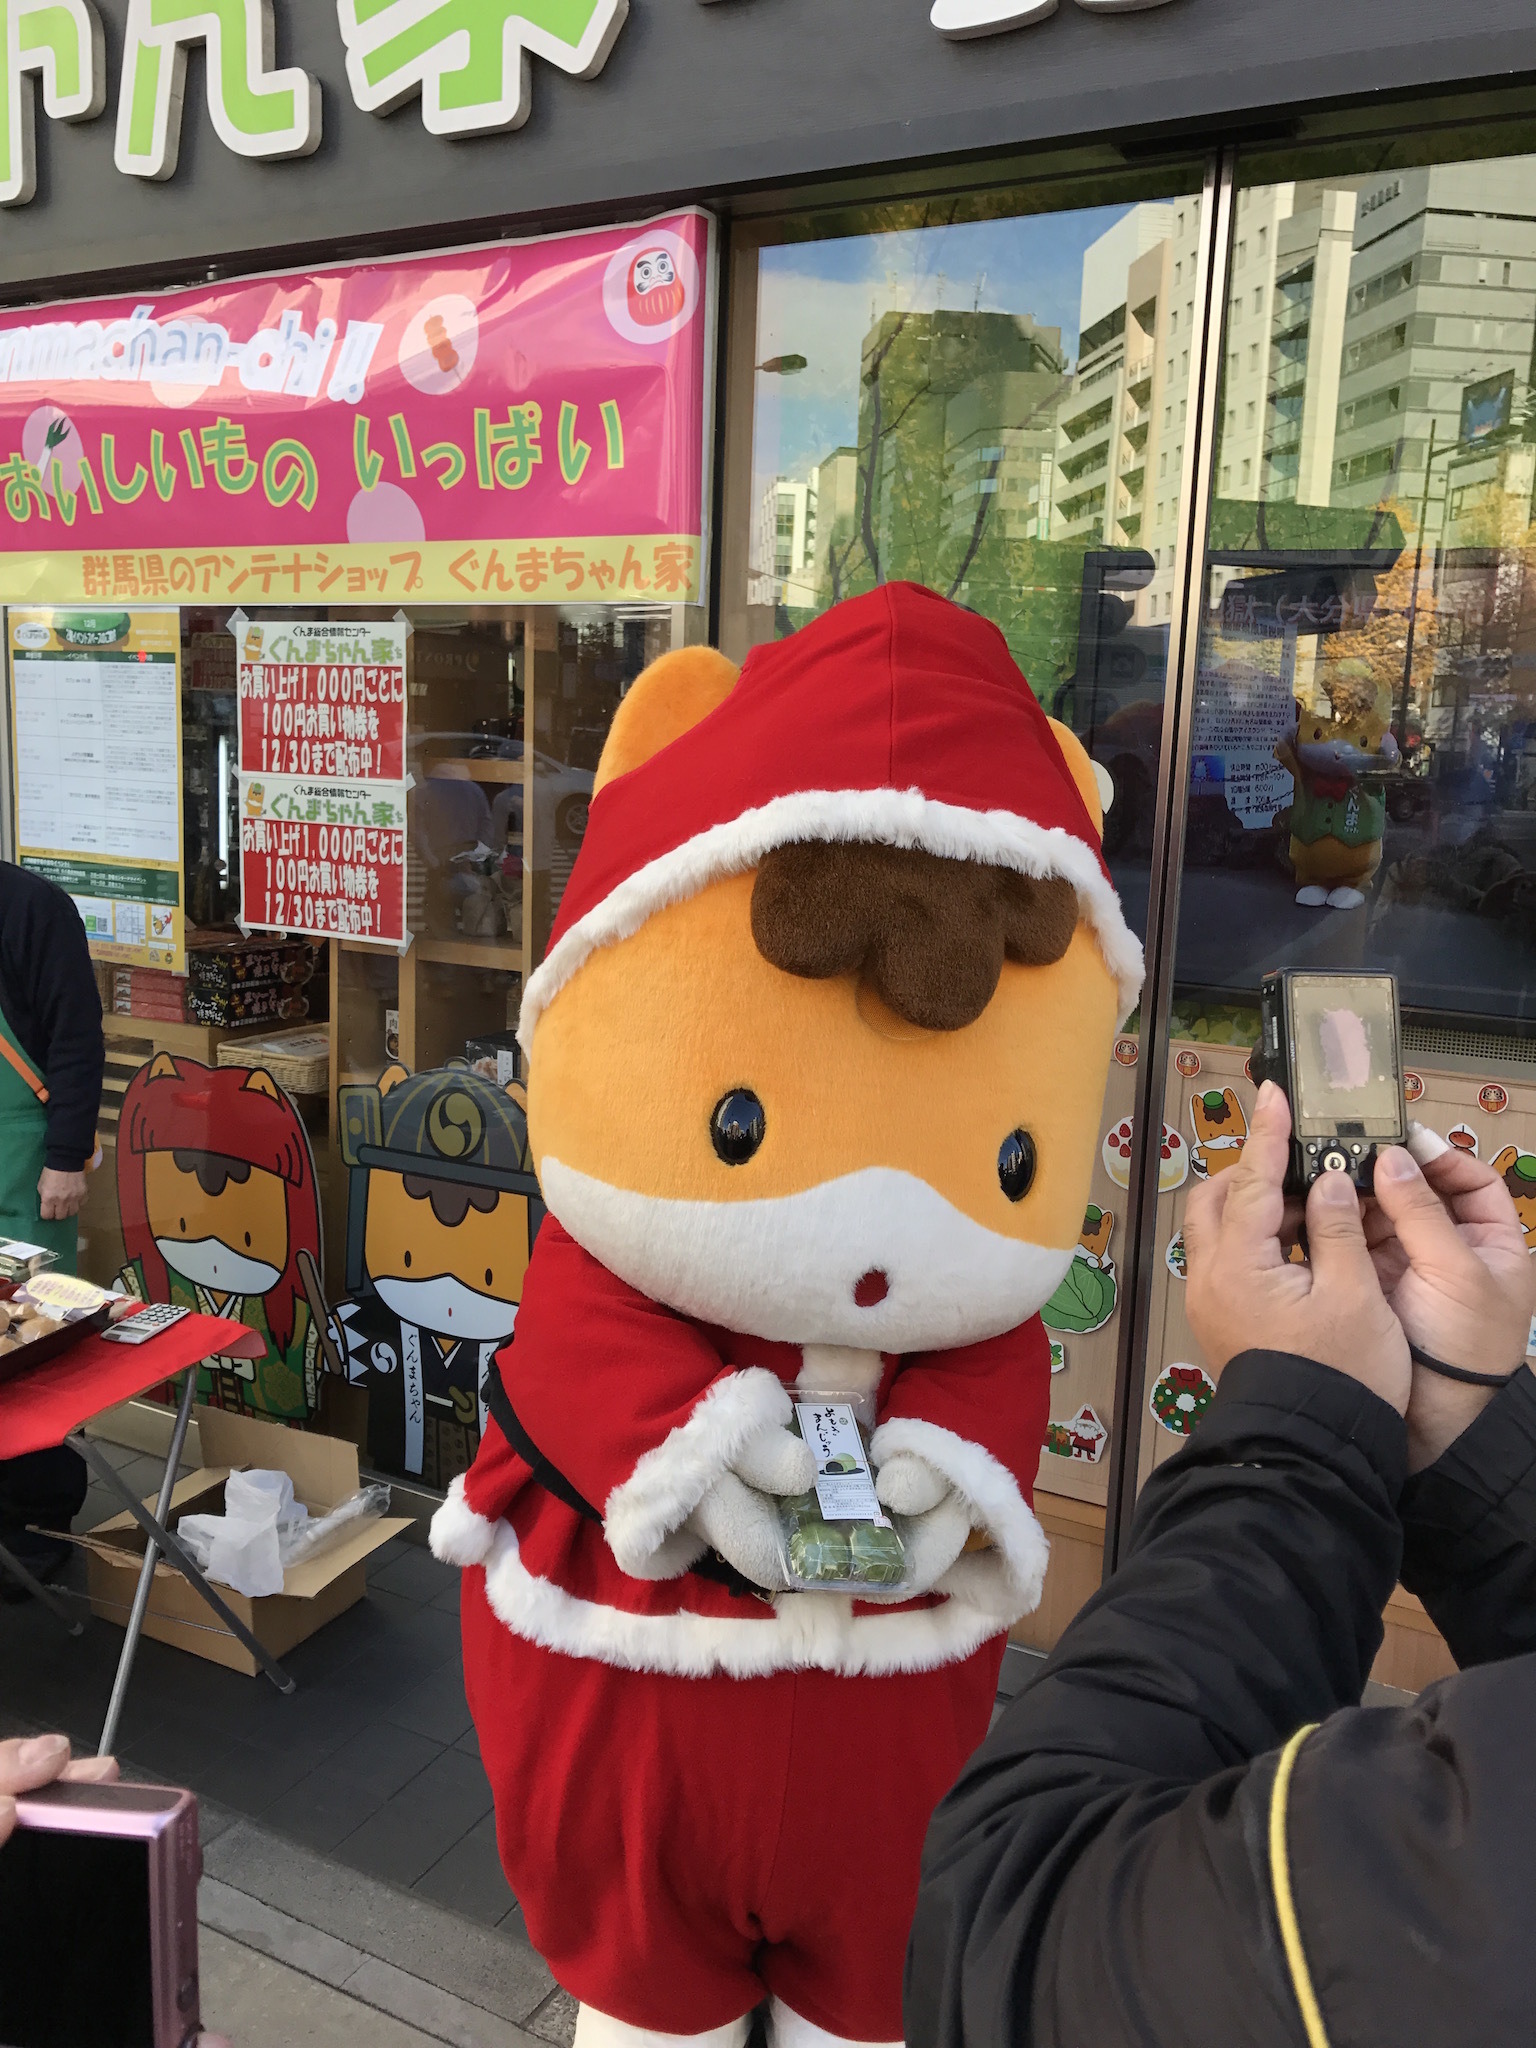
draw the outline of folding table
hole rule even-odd
[[[157,1559],[161,1553],[184,1574],[229,1632],[242,1642],[282,1693],[292,1694],[295,1683],[215,1590],[183,1544],[166,1523],[195,1397],[198,1365],[210,1357],[260,1357],[266,1350],[264,1339],[240,1323],[193,1313],[139,1346],[111,1343],[94,1333],[57,1358],[0,1384],[0,1460],[67,1443],[83,1456],[92,1472],[122,1499],[148,1539],[98,1753],[111,1753],[149,1601]],[[155,1511],[140,1501],[83,1427],[93,1417],[182,1374],[186,1374]],[[76,1635],[82,1631],[57,1598],[0,1545],[0,1568],[27,1585]]]

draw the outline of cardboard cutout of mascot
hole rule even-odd
[[[334,1332],[350,1383],[368,1391],[367,1456],[373,1468],[444,1488],[474,1462],[483,1424],[481,1389],[487,1365],[513,1332],[533,1238],[543,1211],[529,1161],[526,1115],[520,1087],[503,1093],[460,1062],[413,1076],[400,1064],[389,1066],[376,1086],[347,1086],[337,1091],[342,1155],[349,1170],[347,1299],[333,1313]]]
[[[319,1334],[302,1289],[297,1262],[302,1250],[318,1261],[321,1235],[315,1167],[307,1134],[295,1103],[265,1070],[209,1066],[162,1052],[136,1073],[125,1094],[116,1151],[117,1188],[127,1262],[119,1283],[138,1299],[171,1303],[246,1324],[266,1338],[268,1354],[261,1360],[215,1358],[201,1369],[198,1398],[208,1404],[290,1422],[306,1422],[318,1406]]]
[[[903,1957],[931,1810],[987,1728],[1008,1627],[1038,1604],[1048,1554],[1030,1499],[1049,1414],[1049,1343],[1039,1313],[1071,1267],[1085,1216],[1112,1038],[1139,991],[1142,959],[1102,862],[1099,785],[1078,740],[1046,719],[994,626],[926,590],[894,583],[843,604],[736,667],[708,649],[669,653],[638,678],[615,716],[583,846],[522,1012],[532,1149],[546,1204],[512,1344],[500,1353],[480,1456],[434,1519],[436,1553],[462,1566],[466,1687],[496,1801],[499,1848],[534,1942],[580,2007],[577,2048],[668,2034],[739,2048],[763,1999],[779,2044],[899,2039]],[[815,1469],[790,1420],[795,1387],[871,1397],[877,1499],[903,1520],[910,1581],[891,1595],[787,1589],[778,1497],[801,1494]]]

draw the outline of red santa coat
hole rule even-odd
[[[929,1596],[892,1605],[827,1593],[753,1597],[689,1569],[704,1549],[682,1526],[707,1491],[764,1425],[789,1422],[794,1384],[825,1385],[817,1354],[695,1323],[641,1295],[585,1253],[551,1216],[537,1237],[513,1342],[498,1359],[506,1391],[527,1438],[579,1495],[602,1510],[601,1526],[543,1486],[492,1420],[472,1470],[455,1484],[433,1527],[436,1554],[461,1566],[484,1565],[488,1601],[507,1629],[546,1648],[634,1670],[743,1677],[799,1667],[868,1674],[929,1669],[964,1658],[1037,1604],[1048,1550],[1029,1503],[1049,1406],[1049,1344],[1038,1317],[1008,1333],[964,1348],[881,1359],[873,1453],[877,1465],[899,1449],[925,1457],[963,1496],[991,1547],[963,1555]]]
[[[932,1809],[986,1729],[1006,1626],[1037,1603],[1047,1549],[1028,1502],[1049,1407],[1049,1344],[1038,1319],[982,1344],[879,1361],[877,1462],[900,1448],[923,1455],[959,1487],[992,1548],[962,1557],[929,1596],[885,1606],[818,1591],[757,1598],[688,1569],[703,1547],[682,1530],[687,1515],[757,1429],[789,1418],[793,1383],[827,1364],[815,1354],[693,1323],[640,1294],[589,1257],[551,1217],[538,1235],[513,1342],[498,1365],[526,1442],[604,1519],[599,1524],[546,1487],[492,1419],[476,1461],[433,1522],[436,1554],[467,1569],[464,1590],[465,1684],[494,1793],[501,1856],[533,1940],[564,1987],[587,2005],[639,2027],[683,2036],[726,2024],[770,1993],[835,2038],[893,2042],[901,2033],[901,1974],[924,1834]],[[828,1801],[857,1819],[857,1884],[849,1885],[846,1853],[821,1854]]]

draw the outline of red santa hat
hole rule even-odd
[[[802,841],[873,842],[1006,867],[1032,877],[1067,879],[1119,989],[1123,1016],[1137,1001],[1143,974],[1142,948],[1125,921],[1102,855],[1101,839],[1050,725],[997,628],[980,616],[914,584],[897,582],[837,605],[790,637],[752,650],[729,694],[717,708],[648,760],[606,784],[591,803],[588,827],[542,962],[525,990],[518,1037],[528,1053],[539,1015],[596,949],[632,935],[651,915],[726,876],[750,871],[775,847]]]

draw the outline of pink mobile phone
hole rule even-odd
[[[9,2048],[181,2048],[200,2031],[196,1901],[201,1862],[196,1799],[190,1792],[147,1785],[89,1785],[64,1782],[17,1799],[17,1827],[0,1854],[0,2040]]]

